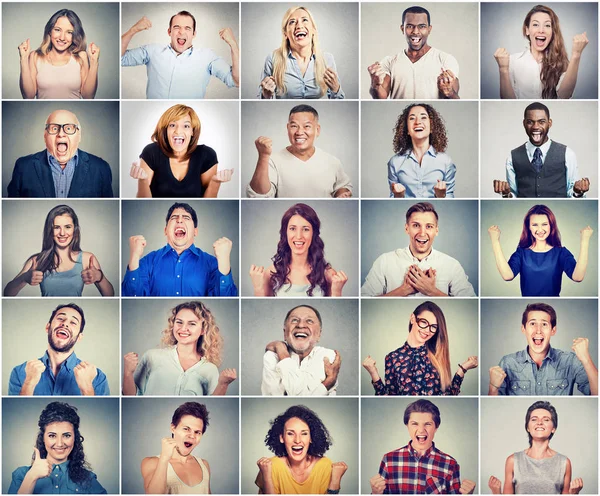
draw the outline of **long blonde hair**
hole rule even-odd
[[[190,310],[199,318],[201,327],[203,333],[198,340],[197,345],[197,352],[204,358],[218,367],[221,365],[222,357],[223,340],[213,315],[209,309],[201,301],[190,301],[178,305],[171,310],[171,314],[168,319],[168,327],[163,330],[161,342],[163,346],[173,346],[178,343],[173,334],[173,329],[176,316],[180,311],[186,309]]]
[[[314,28],[314,33],[312,39],[312,54],[315,58],[315,80],[317,84],[321,89],[321,96],[326,92],[326,84],[324,78],[324,74],[327,69],[323,53],[320,47],[317,26],[312,15],[308,9],[302,6],[289,8],[284,15],[281,26],[282,34],[282,45],[273,52],[273,75],[279,94],[285,94],[287,91],[284,79],[287,64],[288,52],[290,49],[289,41],[286,36],[286,29],[289,19],[294,12],[301,9],[306,12]]]

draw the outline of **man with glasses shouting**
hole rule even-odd
[[[109,164],[101,158],[88,153],[78,148],[81,140],[81,127],[76,115],[66,110],[55,110],[46,120],[44,135],[46,150],[20,158],[16,161],[11,180],[8,186],[8,197],[55,198],[86,198],[113,197],[112,184],[112,174]]]

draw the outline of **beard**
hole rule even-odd
[[[48,333],[48,343],[50,347],[53,351],[62,353],[70,351],[74,347],[76,343],[76,337],[75,339],[71,333],[71,338],[66,343],[62,345],[58,345],[54,340],[54,330]]]

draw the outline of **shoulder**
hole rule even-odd
[[[152,456],[154,457],[146,457],[142,460],[141,465],[142,475],[144,475],[144,472],[154,470],[154,469],[157,465],[159,460],[157,456]]]
[[[316,462],[314,466],[315,469],[330,472],[332,468],[332,464],[333,464],[332,460],[325,456],[319,458]]]
[[[328,164],[337,166],[341,165],[341,161],[336,157],[329,153],[315,146],[315,153],[312,158],[316,157],[318,161],[327,163]]]
[[[457,63],[457,62],[456,58],[452,55],[436,48],[432,46],[431,50],[431,54],[435,57],[442,61],[448,62],[452,62]]]
[[[433,253],[434,253],[436,258],[439,260],[443,261],[444,263],[454,265],[452,266],[462,267],[459,261],[451,256],[444,253],[440,251],[434,249]]]
[[[80,152],[80,156],[82,160],[91,162],[93,163],[95,167],[102,166],[110,167],[109,166],[109,164],[103,159],[102,158],[92,154],[80,149],[79,152]]]
[[[387,463],[392,460],[396,460],[400,457],[402,457],[404,453],[408,451],[408,445],[405,445],[405,446],[389,452],[383,455],[382,459],[382,463],[383,462]]]
[[[523,352],[522,350],[517,352],[506,355],[504,355],[501,359],[499,363],[502,364],[513,363],[519,361],[520,356]]]
[[[148,155],[152,156],[159,155],[164,155],[158,143],[154,142],[150,143],[144,147],[140,156]]]
[[[196,159],[200,158],[216,156],[216,153],[214,149],[208,146],[203,144],[199,144],[192,153],[192,158]]]
[[[450,455],[440,450],[436,447],[435,446],[434,451],[435,455],[440,458],[444,460],[445,463],[450,467],[456,466],[457,467],[459,465],[457,461]]]
[[[508,456],[505,463],[506,464],[506,468],[511,470],[514,468],[515,456],[523,452],[517,452],[519,453],[514,453]]]
[[[46,149],[36,153],[21,157],[16,160],[15,166],[27,165],[32,162],[45,160]]]
[[[12,477],[15,478],[23,478],[30,468],[30,466],[23,466],[16,468],[12,473]]]

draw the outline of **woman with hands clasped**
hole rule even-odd
[[[527,213],[524,219],[522,232],[517,249],[507,261],[502,251],[500,240],[500,229],[496,224],[487,229],[490,236],[497,268],[502,278],[506,281],[511,281],[520,273],[520,286],[522,296],[560,296],[563,271],[572,280],[576,282],[583,281],[587,267],[588,261],[589,244],[593,231],[590,225],[580,230],[580,251],[578,261],[567,248],[562,246],[556,218],[552,211],[546,205],[535,205]]]
[[[522,27],[523,36],[528,40],[529,46],[524,52],[510,55],[505,48],[498,48],[494,54],[499,67],[500,77],[500,98],[517,99],[567,99],[572,97],[576,84],[581,55],[588,42],[586,32],[574,36],[570,61],[568,58],[557,14],[550,8],[543,5],[537,5],[528,12]]]
[[[338,494],[340,490],[341,480],[348,467],[344,462],[333,462],[324,455],[332,443],[329,432],[315,412],[304,406],[300,405],[290,407],[273,421],[264,443],[276,455],[270,458],[264,457],[257,461],[259,472],[255,482],[259,489],[259,494]]]
[[[266,57],[259,90],[259,99],[283,98],[289,99],[320,98],[326,94],[328,99],[343,99],[345,96],[339,80],[333,55],[321,51],[317,27],[313,17],[309,10],[303,7],[292,7],[286,11],[281,25],[282,35],[282,45]]]
[[[348,279],[343,271],[335,271],[325,259],[324,254],[324,243],[320,236],[320,220],[314,209],[304,203],[298,203],[287,210],[282,217],[280,231],[280,237],[276,254],[272,257],[273,265],[266,270],[261,266],[251,265],[250,272],[255,296],[291,296],[295,297],[304,296],[342,296],[342,290]]]
[[[528,408],[526,415],[525,426],[529,440],[529,448],[511,455],[507,459],[505,465],[505,478],[504,483],[494,476],[490,477],[488,484],[493,494],[578,494],[583,487],[583,481],[580,477],[572,480],[572,466],[569,458],[551,449],[549,443],[555,433],[558,426],[558,416],[555,408],[548,401],[537,401]]]
[[[444,395],[451,396],[458,395],[466,372],[478,366],[478,356],[469,356],[458,368],[453,378],[451,378],[448,332],[444,315],[440,307],[428,300],[418,306],[410,317],[408,329],[409,333],[404,345],[387,355],[385,361],[385,385],[377,369],[375,360],[369,355],[363,362],[363,366],[370,375],[376,395]]]
[[[23,98],[28,99],[94,99],[98,83],[99,47],[92,42],[86,50],[85,34],[81,21],[74,11],[62,8],[54,14],[45,25],[42,45],[36,50],[32,52],[29,38],[18,46],[20,58],[20,87]]]
[[[80,247],[81,236],[79,222],[76,214],[72,208],[66,205],[58,205],[48,213],[44,225],[42,250],[28,258],[20,272],[4,287],[4,296],[16,296],[28,284],[34,286],[40,285],[42,296],[82,296],[84,285],[94,284],[102,296],[114,296],[114,288],[102,271],[99,262],[93,253],[82,251]]]

